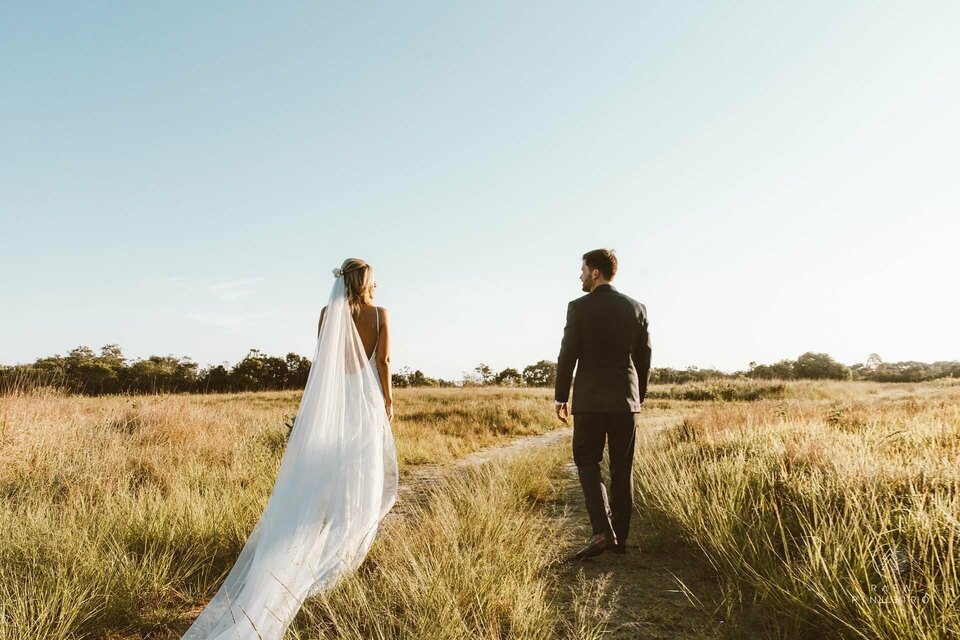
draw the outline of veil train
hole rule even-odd
[[[265,508],[221,588],[182,637],[186,640],[280,640],[305,599],[333,586],[338,579],[357,568],[367,554],[381,521],[396,500],[398,477],[395,447],[377,373],[367,360],[348,305],[343,277],[335,278],[305,389],[273,490]]]

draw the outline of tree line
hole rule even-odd
[[[232,366],[225,363],[202,368],[188,357],[156,356],[129,361],[116,343],[101,347],[99,354],[85,346],[77,347],[64,356],[57,355],[38,359],[34,363],[0,367],[0,392],[8,392],[12,389],[44,385],[61,388],[69,392],[90,395],[129,393],[210,393],[279,390],[305,387],[311,364],[310,360],[291,352],[282,358],[265,354],[252,348],[244,358]]]
[[[302,389],[306,384],[312,361],[292,352],[283,357],[272,356],[251,348],[244,358],[232,366],[226,363],[201,368],[188,357],[154,356],[129,361],[116,343],[101,347],[99,354],[86,346],[77,347],[64,356],[57,355],[38,359],[32,364],[0,365],[0,393],[39,386],[53,386],[74,393],[89,395],[129,393],[213,393]],[[874,353],[865,362],[847,366],[822,353],[807,352],[794,360],[784,360],[771,364],[750,363],[748,370],[731,372],[691,367],[686,369],[652,368],[650,384],[676,384],[718,378],[862,380],[884,382],[918,382],[942,378],[960,378],[960,361],[940,361],[932,363],[906,361],[887,363]],[[552,387],[556,378],[556,362],[542,360],[520,369],[510,367],[497,371],[483,362],[456,381],[429,377],[421,371],[403,367],[391,375],[394,387],[452,387],[477,386]]]
[[[555,383],[557,363],[547,360],[541,360],[522,369],[506,368],[498,372],[482,362],[470,372],[464,372],[461,379],[453,381],[427,377],[421,370],[412,371],[406,366],[391,376],[393,387],[440,387],[507,386],[550,387]]]
[[[885,382],[920,382],[943,378],[960,378],[960,361],[940,361],[929,363],[914,361],[884,362],[878,354],[871,354],[865,363],[859,363],[848,366],[837,361],[826,353],[806,352],[794,360],[785,359],[772,364],[759,364],[751,362],[747,370],[729,373],[711,369],[700,369],[693,367],[683,370],[667,368],[654,368],[651,373],[651,384],[681,383],[716,378],[742,378],[788,380],[851,380]]]
[[[73,393],[87,395],[161,393],[215,393],[304,389],[311,366],[311,360],[291,352],[282,357],[272,356],[251,348],[246,356],[234,365],[223,363],[202,368],[190,358],[170,355],[127,360],[118,344],[110,344],[101,348],[98,353],[86,346],[76,347],[65,356],[57,355],[41,358],[30,364],[0,365],[0,394],[41,386],[51,386]],[[556,363],[544,360],[519,370],[509,368],[495,375],[487,365],[476,368],[483,373],[467,372],[459,381],[428,377],[420,370],[412,371],[407,366],[392,374],[392,382],[394,387],[455,387],[497,384],[508,386],[552,386],[556,375]]]

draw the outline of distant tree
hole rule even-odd
[[[286,355],[286,361],[287,377],[285,383],[285,388],[301,389],[305,387],[312,364],[309,359],[292,352]]]
[[[96,358],[95,352],[87,346],[78,346],[69,352],[67,358],[68,364],[76,366],[80,364],[92,361]]]
[[[96,353],[88,347],[81,346],[71,350],[65,360],[65,371],[67,384],[72,390],[84,393],[97,394],[107,393],[115,390],[118,385],[118,374],[123,365],[122,359],[118,364],[110,346],[104,348],[107,358],[98,357]]]
[[[258,391],[263,390],[263,382],[265,371],[265,364],[261,352],[257,349],[250,349],[247,355],[232,368],[230,374],[232,386],[236,391]]]
[[[289,374],[286,360],[275,356],[269,356],[263,355],[261,358],[263,362],[263,376],[261,382],[261,388],[267,390],[280,390],[285,388]]]
[[[126,390],[142,393],[181,392],[192,391],[195,387],[197,376],[197,364],[188,360],[184,361],[172,355],[166,356],[152,356],[148,358],[134,361],[128,368],[125,386]]]
[[[55,356],[38,359],[32,366],[36,371],[47,376],[50,380],[59,380],[61,384],[66,382],[66,372],[67,370],[66,359],[56,354]]]
[[[169,356],[174,363],[172,380],[173,386],[169,391],[187,392],[192,391],[196,388],[197,377],[199,365],[188,357],[178,359],[173,356]]]
[[[428,377],[421,370],[411,371],[410,368],[405,366],[391,376],[393,386],[402,388],[407,387],[430,387],[443,386],[441,381]]]
[[[479,376],[481,385],[492,385],[495,380],[495,372],[487,365],[482,363],[473,370]]]
[[[949,362],[937,363],[942,365],[942,369],[943,375],[938,377],[943,377],[960,378],[960,361],[951,361]]]
[[[230,373],[226,365],[228,363],[224,363],[208,367],[199,372],[197,383],[197,390],[202,393],[220,393],[227,392],[232,390],[230,377]]]
[[[410,386],[410,381],[411,373],[410,368],[405,366],[392,374],[391,379],[392,386],[398,388],[405,388]]]
[[[522,384],[523,380],[522,374],[517,369],[511,368],[507,368],[497,373],[494,380],[496,384],[504,386],[518,386]]]
[[[536,387],[548,387],[553,385],[556,379],[557,365],[554,361],[542,360],[534,364],[525,367],[522,374],[523,381],[526,385]]]
[[[415,370],[410,376],[410,387],[431,387],[440,386],[440,382],[438,380],[428,377],[420,370]]]
[[[782,360],[776,363],[767,365],[757,365],[752,362],[750,368],[746,375],[751,378],[788,380],[796,377],[795,370],[795,362],[790,360]]]
[[[825,353],[808,352],[799,356],[793,368],[795,377],[802,379],[831,379],[842,380],[850,378],[850,368],[836,361]]]
[[[101,348],[99,359],[102,361],[107,363],[118,369],[126,365],[126,359],[123,355],[121,347],[116,344],[109,344],[102,347]]]
[[[464,372],[461,381],[461,386],[466,387],[474,387],[483,385],[483,379],[480,374],[473,372]]]
[[[101,369],[110,372],[102,374],[99,383],[100,388],[99,393],[117,393],[121,391],[126,382],[127,368],[127,363],[118,344],[109,344],[102,347],[99,356],[94,360]],[[92,380],[91,383],[97,384]]]

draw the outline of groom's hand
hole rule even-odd
[[[568,403],[564,402],[562,403],[556,403],[556,412],[558,419],[564,423],[564,424],[568,424],[567,418],[570,416],[569,412]]]

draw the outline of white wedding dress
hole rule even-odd
[[[368,360],[349,309],[342,277],[337,277],[326,309],[307,383],[271,496],[263,512],[223,585],[183,636],[183,640],[280,640],[306,598],[333,586],[341,577],[357,568],[367,554],[380,523],[396,500],[398,475],[395,447],[373,354]]]

